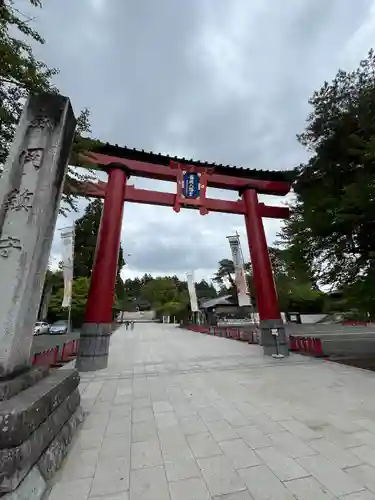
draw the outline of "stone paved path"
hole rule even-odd
[[[263,357],[261,347],[182,330],[172,325],[143,324],[128,332],[122,327],[112,335],[109,369],[82,376],[81,388],[84,407],[89,413],[48,500],[293,500],[375,500],[375,373],[320,360],[294,355],[288,359],[278,360]]]

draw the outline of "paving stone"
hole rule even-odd
[[[358,439],[364,444],[371,446],[373,448],[375,448],[375,434],[369,431],[364,430],[364,431],[357,432],[353,433],[353,436]]]
[[[286,429],[280,424],[276,422],[266,415],[264,414],[258,414],[260,415],[255,415],[248,417],[249,421],[249,425],[254,425],[258,427],[260,431],[266,434],[281,432]]]
[[[348,448],[357,447],[363,445],[363,441],[357,437],[356,437],[355,433],[349,434],[351,433],[345,433],[341,431],[330,425],[325,426],[320,428],[319,431],[323,437],[330,441],[331,441],[340,446],[344,448]]]
[[[363,445],[363,446],[352,448],[351,451],[353,453],[362,461],[367,463],[375,467],[375,448],[371,448],[373,447],[367,445]]]
[[[154,413],[160,413],[169,412],[174,410],[171,404],[167,401],[155,401],[152,406]]]
[[[127,434],[122,434],[110,436],[105,437],[102,443],[100,454],[100,458],[104,457],[113,458],[126,457],[130,457],[130,432],[125,433]]]
[[[207,432],[207,427],[200,418],[196,415],[188,415],[190,416],[181,417],[179,420],[182,429],[186,435]]]
[[[87,430],[83,429],[78,432],[76,444],[78,448],[82,450],[89,449],[99,449],[101,446],[103,439],[104,439],[105,429],[101,429],[100,433],[97,429],[89,429]]]
[[[264,465],[257,466],[239,470],[238,472],[254,499],[255,500],[295,500],[290,492],[278,478],[272,473],[268,467]]]
[[[355,466],[360,465],[361,461],[352,453],[348,450],[342,447],[323,438],[321,439],[313,440],[309,442],[309,446],[314,450],[322,455],[342,469],[347,467],[351,467]]]
[[[150,467],[159,465],[163,465],[163,461],[160,448],[159,442],[158,440],[149,441],[139,442],[133,443],[131,447],[131,469],[137,469],[145,467]]]
[[[202,473],[204,479],[212,496],[216,496],[243,490],[247,488],[237,473],[232,467],[230,462],[227,457],[222,455],[214,457],[197,459],[197,461]]]
[[[328,420],[334,427],[341,431],[345,433],[353,433],[361,431],[363,428],[359,423],[353,420],[353,418],[349,418],[344,415],[329,415]],[[375,425],[374,428],[375,431]]]
[[[156,425],[158,429],[167,429],[171,427],[177,426],[179,423],[176,416],[174,412],[166,412],[164,413],[156,413],[155,416]]]
[[[286,487],[290,490],[297,500],[334,500],[335,497],[325,488],[313,477],[308,477],[306,478],[302,478],[289,481],[285,483]]]
[[[92,483],[92,478],[87,478],[85,479],[79,479],[66,481],[62,481],[54,485],[50,494],[47,500],[86,500],[88,497]]]
[[[85,398],[89,399],[93,399],[95,400],[98,396],[104,384],[104,382],[100,381],[93,381],[88,384],[84,394]]]
[[[132,402],[132,408],[137,409],[141,409],[151,407],[151,399],[147,397],[145,398],[135,398]]]
[[[112,418],[121,417],[125,417],[130,420],[131,418],[131,404],[127,403],[125,404],[121,404],[113,406],[112,405],[111,412],[111,416]]]
[[[259,455],[262,460],[281,481],[286,481],[290,480],[309,476],[310,474],[293,459],[282,453],[274,447],[258,449],[256,453]]]
[[[90,496],[89,499],[90,500],[129,500],[129,495],[127,491],[126,491],[108,496],[107,495],[98,497],[94,497]]]
[[[262,464],[262,462],[257,454],[248,446],[244,440],[240,439],[232,439],[234,440],[222,441],[218,443],[220,447],[226,456],[230,461],[235,469],[239,469],[253,466]]]
[[[256,449],[264,447],[269,447],[273,445],[270,439],[267,435],[260,431],[258,427],[254,426],[248,426],[236,428],[236,432],[244,439],[251,448]]]
[[[232,493],[224,495],[213,497],[213,500],[254,500],[254,499],[250,494],[248,491],[242,491],[240,492]]]
[[[364,488],[336,465],[329,461],[321,455],[314,455],[312,456],[295,459],[304,469],[310,473],[324,486],[334,495],[339,496],[359,491]]]
[[[97,400],[98,401],[107,401],[111,402],[115,399],[116,391],[117,393],[118,382],[117,380],[113,381],[112,380],[104,383],[98,395]]]
[[[289,432],[287,431],[270,434],[269,433],[268,437],[271,441],[273,445],[292,458],[295,458],[317,454],[315,450],[314,450],[307,444]]]
[[[197,415],[197,411],[193,408],[191,406],[188,402],[182,402],[174,405],[174,410],[177,416],[180,417],[185,417],[195,415]]]
[[[93,482],[91,492],[90,491],[91,496],[99,496],[108,495],[125,491],[129,489],[129,480],[130,462],[129,458],[117,458],[101,457],[98,463]]]
[[[63,465],[62,474],[63,480],[72,480],[76,479],[93,478],[95,473],[97,463],[99,454],[99,449],[94,449],[82,450],[77,447],[73,447],[70,451]]]
[[[124,434],[130,432],[130,428],[131,424],[129,419],[123,416],[119,416],[115,414],[111,414],[110,418],[109,418],[107,427],[105,432],[106,436],[112,436],[120,434]]]
[[[346,473],[356,480],[358,484],[362,485],[375,494],[375,468],[367,464],[363,464],[355,467],[351,467],[346,469]]]
[[[238,427],[250,425],[250,422],[248,418],[240,413],[239,411],[235,411],[233,410],[229,412],[222,413],[222,417],[226,420],[228,421],[228,423],[234,427]]]
[[[196,458],[212,457],[213,456],[222,454],[222,451],[210,433],[206,432],[208,433],[203,433],[192,435],[187,436],[187,439],[193,453]]]
[[[157,431],[156,426],[154,422],[150,421],[151,422],[145,422],[133,423],[132,428],[132,442],[143,441],[148,441],[157,438]]]
[[[156,467],[153,467],[135,470],[131,471],[130,488],[130,500],[170,500],[168,488],[164,468],[160,466]]]
[[[374,495],[368,491],[362,491],[360,492],[351,494],[340,497],[340,500],[375,500],[375,495]]]
[[[179,427],[173,428],[159,432],[159,438],[163,457],[165,461],[181,460],[188,459],[192,458],[192,453],[187,441],[180,428]]]
[[[143,408],[139,409],[133,409],[132,412],[132,420],[134,423],[141,422],[153,421],[154,419],[154,414],[151,408]]]
[[[375,421],[365,417],[359,418],[361,419],[356,420],[356,423],[360,425],[363,428],[375,434]]]
[[[171,482],[181,480],[187,479],[195,477],[201,477],[201,473],[195,460],[191,458],[189,459],[179,459],[172,461],[165,461],[165,465],[167,480]]]
[[[185,480],[173,482],[169,483],[170,495],[171,500],[210,500],[211,497],[203,480],[199,478],[191,478]]]
[[[283,427],[297,437],[304,441],[315,439],[322,437],[322,434],[316,431],[311,429],[306,425],[298,420],[294,419],[295,420],[288,420],[280,422]]]
[[[203,407],[198,410],[198,413],[200,417],[204,423],[217,421],[222,420],[222,418],[219,412],[212,406],[206,406],[208,407]]]
[[[238,438],[239,436],[231,426],[224,420],[219,421],[211,422],[206,423],[208,429],[213,436],[216,441],[221,441]]]
[[[83,404],[92,416],[80,432],[73,449],[77,449],[76,469],[82,468],[81,475],[92,475],[92,458],[83,466],[79,453],[101,451],[94,481],[98,483],[97,475],[107,466],[110,484],[122,489],[108,494],[91,492],[90,500],[120,500],[128,495],[133,500],[145,497],[157,500],[149,485],[160,485],[161,498],[171,498],[166,484],[183,484],[173,487],[174,497],[195,494],[194,500],[202,494],[204,499],[210,497],[192,451],[198,458],[225,457],[250,489],[217,496],[221,500],[258,500],[294,500],[302,495],[308,500],[312,493],[318,500],[320,496],[326,500],[328,487],[322,480],[339,484],[341,488],[328,493],[335,498],[354,500],[371,500],[375,493],[364,490],[373,488],[373,457],[375,429],[375,401],[372,397],[373,375],[368,372],[332,363],[294,355],[277,362],[263,356],[261,347],[186,331],[169,325],[144,324],[132,335],[120,328],[112,335],[108,369],[82,376]],[[285,457],[292,459],[313,476],[286,481],[285,486],[263,462],[259,454],[268,454],[262,449],[270,447]],[[130,471],[130,442],[152,441],[159,438],[165,469],[160,465]],[[132,496],[122,483],[130,480],[113,477],[114,461],[133,478],[140,480],[133,485]],[[299,460],[324,461],[323,473],[316,464],[314,472]],[[229,427],[240,437],[215,441]],[[364,464],[343,469],[339,466],[347,465],[349,454]],[[111,423],[109,434],[105,435],[106,419]],[[65,484],[64,469],[58,484]],[[318,441],[319,452],[310,443]],[[171,408],[157,403],[170,403]],[[116,385],[115,399],[111,399]],[[78,479],[91,481],[92,477]],[[339,458],[339,450],[345,451]],[[188,488],[189,483],[198,486]]]

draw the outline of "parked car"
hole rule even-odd
[[[60,320],[55,322],[50,326],[49,331],[50,334],[63,334],[68,333],[68,321],[66,320]]]
[[[50,326],[48,323],[44,322],[36,322],[34,329],[34,335],[38,335],[47,334],[49,333]]]

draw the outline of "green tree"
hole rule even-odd
[[[282,311],[299,311],[303,313],[319,313],[323,311],[326,295],[319,290],[308,278],[307,274],[300,272],[293,267],[293,263],[290,258],[289,249],[284,249],[276,247],[270,247],[268,248],[276,289],[278,294],[279,306]],[[233,276],[231,282],[227,276],[234,273],[234,265],[232,261],[226,259],[219,262],[219,270],[213,279],[220,282],[221,278],[221,288],[218,295],[237,295],[237,291]],[[250,263],[245,263],[245,274],[252,303],[256,308],[256,292],[253,280]],[[225,277],[229,283],[229,287],[225,285]]]
[[[74,277],[90,277],[94,260],[97,238],[98,236],[103,205],[101,199],[96,199],[89,203],[86,208],[82,217],[76,220],[75,225],[74,263]],[[120,245],[116,283],[116,298],[118,302],[124,299],[124,285],[121,278],[120,273],[125,263],[123,256],[123,251]]]
[[[311,153],[311,159],[297,169],[294,189],[297,195],[291,218],[286,224],[283,237],[295,261],[303,265],[309,264],[314,275],[314,279],[335,289],[355,290],[363,300],[359,300],[365,314],[375,315],[375,292],[371,285],[375,270],[375,241],[374,237],[375,223],[375,185],[374,181],[375,153],[375,55],[372,49],[356,70],[349,72],[340,70],[331,83],[325,82],[320,90],[316,91],[310,100],[312,111],[308,117],[305,131],[299,136],[299,140]],[[368,305],[368,292],[371,298]]]
[[[90,279],[86,277],[81,277],[74,279],[73,284],[72,296],[71,319],[74,327],[80,327],[84,320],[85,309],[87,300],[90,282]],[[59,288],[52,294],[49,306],[48,314],[48,318],[51,322],[61,319],[68,319],[68,310],[61,307],[64,293],[64,288],[63,286]]]
[[[218,270],[213,277],[213,281],[222,286],[228,280],[230,287],[235,287],[235,270],[233,261],[229,259],[223,259],[219,261]],[[251,272],[251,263],[245,263],[244,268],[246,273]]]
[[[208,299],[217,297],[217,292],[215,288],[212,283],[208,283],[206,280],[202,279],[202,280],[195,283],[196,292],[198,300],[199,299],[206,298]],[[186,286],[187,288],[187,283]]]
[[[1,0],[0,5],[0,140],[0,174],[5,163],[22,110],[25,100],[29,94],[37,94],[45,92],[59,92],[52,82],[52,78],[59,72],[56,68],[50,68],[43,62],[35,58],[31,44],[35,43],[44,44],[45,40],[40,35],[32,26],[32,20],[24,15],[16,8],[14,0]],[[85,108],[80,114],[78,118],[72,153],[71,164],[78,165],[78,154],[95,142],[87,137],[90,132],[89,111]],[[73,190],[78,180],[87,180],[93,178],[88,174],[79,174],[76,169],[69,167],[63,199],[66,203],[62,208],[63,213],[71,209],[76,209],[76,202],[77,198]],[[42,2],[38,0],[29,0],[34,7],[42,7]]]

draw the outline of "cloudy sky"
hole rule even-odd
[[[91,110],[93,135],[103,140],[142,149],[245,167],[280,170],[292,167],[306,159],[306,154],[294,138],[301,131],[309,111],[308,98],[325,80],[331,80],[338,68],[353,69],[375,43],[375,0],[44,0],[44,10],[33,10],[34,24],[47,41],[46,45],[37,48],[37,56],[61,70],[55,81],[61,92],[71,98],[76,113],[85,106]],[[184,273],[195,268],[198,277],[211,277],[219,260],[231,256],[225,236],[239,230],[244,253],[248,258],[248,248],[242,217],[223,214],[212,214],[202,217],[199,213],[185,210],[176,215],[170,208],[127,204],[124,210],[122,245],[126,254],[131,254],[123,275]],[[173,192],[175,188],[172,184],[142,179],[131,179],[136,186]],[[273,243],[281,226],[280,221],[264,220],[269,245]],[[52,251],[54,259],[59,259],[60,249],[59,237],[55,237]],[[212,190],[209,196],[233,199],[234,194]],[[268,204],[284,203],[285,199],[263,197]],[[66,226],[72,219],[58,221],[58,227]],[[18,4],[27,11],[27,0],[19,0]]]

